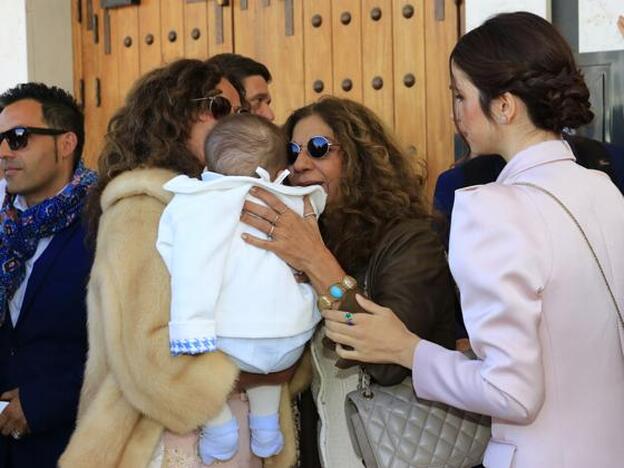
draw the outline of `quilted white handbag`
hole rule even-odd
[[[491,417],[468,412],[440,403],[418,398],[413,389],[411,376],[395,386],[383,386],[370,382],[370,377],[364,368],[360,368],[358,389],[348,393],[345,399],[346,419],[352,444],[357,455],[362,458],[366,468],[471,468],[481,463],[491,435]],[[364,292],[369,296],[370,265],[364,279]]]
[[[460,410],[441,403],[421,399],[416,396],[409,377],[398,385],[385,387],[370,382],[368,374],[362,369],[358,389],[349,393],[345,401],[345,408],[351,439],[357,453],[362,457],[366,468],[470,468],[481,463],[490,437],[490,418],[485,416]]]

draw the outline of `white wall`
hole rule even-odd
[[[73,63],[72,59],[71,4],[70,0],[0,0],[0,16],[3,20],[0,30],[0,93],[19,83],[29,81],[39,81],[52,85],[56,85],[72,92]]]
[[[0,18],[2,18],[2,27],[0,27],[0,93],[20,82],[28,81],[27,33],[26,32],[26,8],[25,4],[26,0],[0,0]]]
[[[465,5],[465,33],[479,26],[487,19],[499,13],[521,11],[529,11],[546,19],[551,22],[552,10],[552,0],[466,0]]]
[[[28,61],[28,80],[43,82],[50,85],[56,85],[72,93],[73,81],[73,66],[71,16],[71,0],[26,0],[26,14]]]

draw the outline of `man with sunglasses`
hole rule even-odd
[[[4,408],[0,415],[0,467],[54,467],[74,428],[87,348],[85,288],[93,257],[86,249],[80,215],[88,189],[95,181],[95,174],[82,165],[81,156],[84,140],[84,118],[73,98],[63,90],[38,83],[26,83],[0,94],[0,164],[5,176],[6,191],[0,212],[0,399]]]
[[[269,91],[269,87],[272,77],[267,67],[261,63],[250,58],[238,54],[228,53],[224,53],[213,56],[207,62],[215,65],[222,71],[224,75],[235,87],[243,104],[251,113],[262,116],[270,121],[274,120],[275,116],[271,107],[271,103],[272,99]]]

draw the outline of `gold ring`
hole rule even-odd
[[[269,239],[270,238],[272,238],[275,227],[276,226],[272,224],[268,234]]]
[[[313,211],[309,211],[311,212],[305,212],[303,215],[304,218],[311,217],[313,216],[316,217],[316,213]]]
[[[275,218],[271,224],[276,225],[277,225],[277,224],[279,220],[281,215],[279,213],[277,214],[276,214]]]

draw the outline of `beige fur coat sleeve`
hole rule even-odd
[[[222,353],[208,353],[198,356],[184,356],[172,357],[169,350],[168,329],[170,301],[170,281],[165,266],[155,248],[158,224],[164,207],[162,201],[146,193],[122,198],[113,202],[103,214],[98,239],[98,253],[91,280],[89,295],[90,309],[97,314],[102,327],[107,358],[111,370],[131,405],[174,432],[188,432],[217,414],[224,404],[238,374],[236,366]]]
[[[121,453],[134,443],[137,428],[150,419],[158,427],[181,433],[189,432],[217,414],[225,403],[238,375],[238,368],[223,354],[218,352],[195,356],[172,357],[169,352],[168,331],[170,289],[168,273],[155,247],[159,218],[169,197],[161,185],[174,174],[164,170],[146,169],[123,174],[112,181],[102,196],[103,213],[100,222],[96,255],[88,289],[88,321],[90,348],[81,398],[77,428],[63,459],[73,466],[71,454],[93,456],[107,446],[111,458],[107,462],[119,463]],[[103,466],[91,457],[89,466]]]
[[[103,214],[100,222],[96,255],[88,289],[88,326],[90,346],[76,430],[60,462],[62,467],[113,466],[145,466],[164,429],[179,433],[187,433],[217,414],[225,403],[238,375],[238,368],[221,351],[197,356],[170,356],[168,334],[170,287],[169,275],[155,247],[158,225],[163,209],[171,197],[161,186],[175,174],[165,170],[141,169],[121,174],[111,182],[102,195]],[[284,390],[280,407],[280,418],[285,437],[284,451],[264,463],[272,467],[289,467],[296,462],[295,431],[288,392]],[[298,391],[309,382],[308,370],[304,364],[291,383]]]

